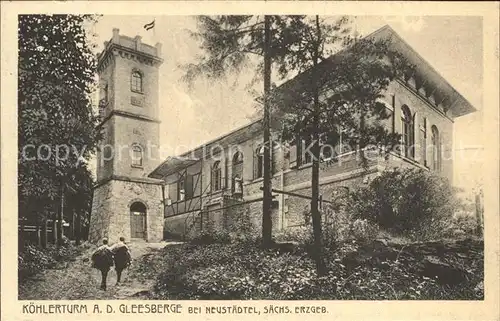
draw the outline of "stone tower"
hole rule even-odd
[[[119,34],[119,29],[113,29],[113,35],[110,41],[104,43],[104,50],[98,57],[99,91],[99,111],[101,118],[99,126],[102,130],[103,137],[97,157],[97,181],[94,190],[89,236],[89,240],[95,243],[104,237],[109,238],[110,242],[116,242],[121,235],[128,239],[142,239],[152,242],[161,240],[163,236],[162,182],[146,177],[159,163],[159,109],[158,104],[159,94],[158,89],[159,67],[163,61],[161,57],[161,43],[151,46],[141,42],[141,37],[132,38]]]

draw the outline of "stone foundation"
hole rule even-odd
[[[146,228],[145,239],[149,242],[157,242],[163,240],[163,213],[161,201],[162,199],[161,186],[148,183],[135,182],[111,180],[95,188],[94,193],[92,211],[90,222],[89,241],[93,243],[99,243],[103,237],[107,237],[111,243],[118,241],[119,237],[123,236],[126,240],[130,240],[131,236],[130,213],[130,206],[135,202],[142,202],[146,207]]]

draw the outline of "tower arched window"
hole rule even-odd
[[[133,71],[131,77],[131,89],[132,91],[142,93],[143,91],[143,78],[142,74],[138,71]]]
[[[432,169],[436,171],[439,171],[441,166],[441,150],[439,132],[438,128],[434,125],[433,125],[431,129],[431,133],[432,153]]]
[[[211,185],[212,191],[217,191],[221,189],[222,189],[222,173],[220,161],[216,161],[213,165],[212,167],[211,176]]]
[[[133,145],[132,148],[132,166],[137,167],[142,167],[143,165],[143,152],[142,148],[138,145]]]
[[[402,113],[401,115],[402,133],[402,140],[404,152],[404,156],[414,158],[414,122],[413,118],[409,109],[406,105],[403,105],[401,109]]]

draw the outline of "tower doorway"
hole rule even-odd
[[[130,218],[131,234],[131,238],[135,238],[146,239],[146,206],[141,202],[134,202],[130,207]]]

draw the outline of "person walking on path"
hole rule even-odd
[[[110,269],[113,265],[113,253],[108,245],[108,241],[106,238],[102,240],[103,244],[99,247],[94,252],[92,256],[92,267],[97,269],[101,271],[101,284],[100,288],[103,290],[106,290],[107,284],[106,285],[107,280],[107,276]]]
[[[131,255],[129,247],[125,243],[125,238],[120,236],[120,241],[112,246],[111,250],[114,256],[114,260],[115,268],[117,275],[117,286],[121,280],[122,271],[130,265],[131,261]]]

